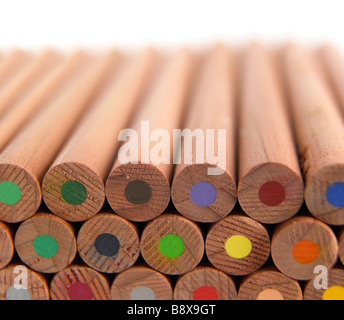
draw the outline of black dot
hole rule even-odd
[[[103,233],[98,236],[97,237],[94,243],[96,250],[101,254],[105,256],[115,256],[118,252],[120,248],[120,243],[118,239],[115,235],[108,233]]]
[[[125,196],[127,200],[133,204],[143,204],[149,201],[149,200],[151,196],[151,189],[149,184],[142,180],[134,180],[130,182],[126,185],[125,192]]]

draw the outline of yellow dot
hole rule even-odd
[[[323,296],[322,295],[323,300],[344,300],[344,287],[340,286],[332,286],[330,287],[324,291]]]
[[[225,249],[227,253],[230,257],[240,259],[245,257],[251,253],[252,247],[251,241],[246,237],[241,235],[234,235],[227,239],[227,240],[225,244]]]

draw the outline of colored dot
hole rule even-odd
[[[336,207],[343,207],[344,205],[344,182],[335,182],[328,186],[326,193],[326,198],[328,202],[332,205]]]
[[[118,239],[115,235],[108,233],[104,233],[97,236],[97,237],[94,243],[96,250],[102,255],[111,257],[115,256],[118,252],[120,248],[120,243]]]
[[[252,249],[252,245],[250,240],[246,237],[241,235],[234,235],[227,239],[227,240],[225,244],[225,249],[227,253],[230,257],[240,259],[245,257],[249,255]]]
[[[167,234],[160,239],[159,244],[158,246],[161,253],[167,257],[172,258],[177,257],[183,253],[184,249],[184,243],[182,239],[178,236],[174,234]]]
[[[265,183],[260,187],[258,195],[261,202],[265,204],[270,206],[274,206],[278,205],[284,201],[286,194],[285,187],[284,189],[283,185],[276,181],[270,181]]]
[[[305,263],[305,264],[313,262],[318,256],[319,250],[318,246],[312,241],[308,240],[300,240],[293,246],[292,253],[295,260],[301,263]]]
[[[21,285],[13,285],[9,287],[6,292],[6,299],[9,300],[31,300],[31,296],[30,292],[25,286]]]
[[[73,180],[69,180],[64,183],[61,188],[61,194],[64,201],[70,204],[75,205],[81,204],[85,201],[87,196],[87,192],[85,186],[81,183],[77,181]]]
[[[156,295],[154,291],[149,287],[145,286],[137,286],[131,291],[130,296],[130,300],[156,300]]]
[[[37,254],[43,257],[49,258],[54,256],[57,253],[58,249],[58,244],[54,237],[45,234],[41,234],[36,237],[33,242],[33,247]]]
[[[344,300],[344,287],[340,286],[332,286],[330,287],[324,291],[323,296],[322,295],[323,300]]]
[[[216,189],[211,183],[202,181],[202,182],[195,183],[191,188],[190,191],[190,197],[193,202],[197,205],[202,206],[208,206],[212,204],[216,199],[217,195],[217,193]]]
[[[80,282],[78,282],[71,285],[68,290],[68,294],[71,300],[91,300],[93,296],[92,290],[90,288],[86,283]]]
[[[4,204],[11,205],[16,204],[21,198],[21,191],[17,184],[11,181],[4,181],[0,183],[0,201],[4,203]]]
[[[135,204],[143,204],[149,201],[151,197],[151,190],[150,185],[146,182],[142,180],[138,179],[139,180],[134,180],[128,183],[125,189],[124,193],[126,198],[130,203]]]
[[[262,291],[258,294],[257,300],[284,300],[284,298],[280,291],[279,291],[275,289],[266,289]]]
[[[218,296],[217,292],[213,287],[207,286],[201,286],[196,289],[193,294],[193,300],[218,300]]]

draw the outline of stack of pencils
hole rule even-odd
[[[49,49],[37,52],[20,49],[4,50],[0,57],[0,299],[21,300],[344,300],[344,59],[337,48],[327,45],[313,47],[290,43],[278,46],[251,43],[244,47],[218,44],[204,48],[145,49],[130,51],[112,49],[104,51],[80,50],[69,52]]]

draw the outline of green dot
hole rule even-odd
[[[42,235],[39,235],[34,239],[33,244],[34,249],[38,255],[48,258],[52,257],[57,253],[58,249],[58,244],[54,237],[44,234],[40,234]]]
[[[85,200],[87,196],[87,192],[85,186],[81,183],[77,181],[73,180],[69,180],[64,183],[61,188],[61,194],[64,201],[68,203],[73,205],[77,205],[83,203]]]
[[[184,243],[182,239],[178,236],[174,234],[167,234],[160,239],[159,244],[159,249],[161,253],[167,257],[172,258],[177,257],[184,252]]]
[[[11,181],[4,181],[0,183],[0,201],[4,203],[4,204],[11,205],[16,204],[21,198],[21,191],[17,184]]]

